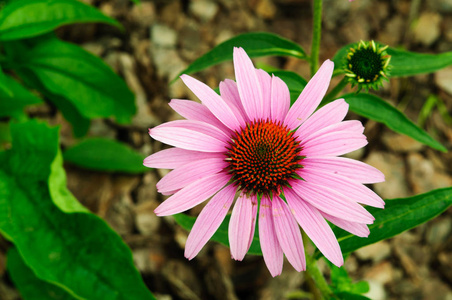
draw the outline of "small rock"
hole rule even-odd
[[[116,137],[116,133],[115,129],[110,126],[102,119],[93,119],[92,118],[90,127],[88,133],[89,136],[101,137],[104,138],[115,139]]]
[[[447,280],[451,281],[452,279],[452,252],[440,252],[438,256],[438,260],[440,264],[439,268],[443,276],[447,278]]]
[[[447,240],[450,236],[452,229],[452,220],[449,218],[443,218],[439,219],[439,218],[432,222],[431,221],[431,225],[428,229],[426,235],[427,242],[437,247],[439,246]]]
[[[383,300],[387,299],[387,297],[385,289],[383,284],[377,281],[373,280],[368,280],[370,291],[363,295],[373,300]]]
[[[422,291],[423,290],[422,294],[425,295],[423,299],[436,300],[442,300],[446,298],[446,295],[450,294],[452,292],[449,286],[444,283],[439,279],[430,277],[430,278],[423,283]]]
[[[21,298],[17,290],[6,284],[2,281],[0,281],[0,295],[2,300],[16,300],[21,299]]]
[[[138,205],[152,201],[155,201],[157,193],[156,184],[158,180],[153,172],[147,172],[143,177],[143,181],[141,186],[137,189],[137,201]]]
[[[370,25],[369,25],[367,16],[361,13],[360,13],[356,15],[355,14],[352,18],[348,18],[346,23],[341,27],[341,35],[349,42],[355,42],[361,40],[369,40]]]
[[[427,5],[433,9],[431,10],[437,11],[441,13],[451,13],[452,11],[452,0],[431,0],[426,2]]]
[[[200,299],[198,295],[201,295],[201,291],[203,290],[201,283],[199,282],[199,278],[194,272],[192,268],[190,268],[185,264],[179,261],[175,260],[171,260],[165,264],[162,271],[162,275],[166,278],[176,294],[182,299],[191,300]]]
[[[151,111],[147,101],[147,97],[146,93],[143,88],[137,75],[136,67],[136,63],[133,57],[126,53],[121,53],[118,58],[119,60],[119,65],[121,72],[125,78],[127,84],[132,91],[135,95],[135,101],[137,108],[137,113],[133,116],[132,123],[134,125],[140,127],[144,129],[158,125],[161,122],[157,118]]]
[[[167,78],[170,80],[174,79],[179,73],[185,69],[187,65],[180,57],[175,49],[170,49],[159,47],[151,47],[150,51],[153,59],[152,60],[155,65],[157,71],[157,75],[162,78]]]
[[[359,259],[366,260],[371,259],[375,262],[378,262],[386,258],[390,255],[391,251],[391,247],[390,246],[387,242],[383,241],[381,241],[361,248],[359,249],[355,252]]]
[[[254,7],[256,14],[260,17],[264,19],[272,19],[276,16],[277,9],[274,3],[270,0],[257,0],[257,2]]]
[[[392,18],[385,22],[384,28],[378,32],[378,41],[384,44],[389,45],[394,45],[399,43],[404,33],[404,29],[406,25],[406,19],[402,16],[397,14]]]
[[[96,42],[90,42],[82,45],[82,48],[91,53],[97,56],[102,56],[105,51],[105,46],[100,43]]]
[[[415,25],[413,29],[414,39],[418,42],[428,47],[432,44],[439,38],[440,34],[440,30],[441,16],[436,13],[429,12],[427,13],[423,13],[418,20]]]
[[[155,21],[156,17],[156,13],[155,4],[152,2],[141,2],[140,5],[134,5],[129,14],[127,15],[130,17],[131,21],[136,23],[140,25],[142,27],[150,27]]]
[[[393,154],[382,152],[372,152],[364,162],[375,167],[381,171],[385,176],[385,182],[379,183],[374,184],[374,188],[377,193],[383,198],[397,198],[410,196],[411,192],[408,188],[407,184],[405,180],[405,165],[403,161],[400,157]]]
[[[209,49],[201,49],[202,41],[200,29],[198,24],[194,21],[190,20],[181,30],[179,34],[179,39],[181,50],[181,56],[189,61],[193,61],[197,59],[201,53],[205,52]]]
[[[435,170],[432,161],[424,158],[421,154],[417,153],[410,153],[407,160],[410,168],[409,177],[412,183],[413,187],[413,192],[416,194],[423,193],[435,189],[440,188],[447,187],[452,185],[452,177],[451,177],[444,173],[441,173]]]
[[[154,201],[147,201],[135,207],[135,221],[137,229],[144,235],[149,236],[155,233],[159,227],[161,220],[154,212],[155,208],[159,205]]]
[[[382,137],[382,140],[385,145],[390,149],[396,152],[401,152],[420,151],[424,146],[423,144],[405,135],[391,133],[389,132],[385,132]]]
[[[392,282],[394,279],[394,271],[391,263],[387,261],[385,261],[378,264],[374,265],[364,273],[364,279],[378,282],[383,285]]]
[[[155,46],[159,47],[170,48],[175,48],[177,41],[177,35],[176,31],[169,27],[165,25],[161,24],[156,24],[151,27],[151,40]]]
[[[435,82],[438,86],[439,87],[449,94],[452,95],[452,67],[448,67],[438,71],[434,73]]]
[[[123,195],[119,201],[115,201],[112,205],[109,206],[104,218],[107,223],[119,234],[123,236],[129,234],[133,231],[133,227],[134,219],[133,209],[130,204],[131,200],[130,195]]]
[[[149,253],[149,249],[147,248],[139,248],[141,249],[136,249],[132,251],[133,258],[134,264],[140,273],[151,273],[152,269],[150,266]]]
[[[208,22],[212,20],[218,12],[219,8],[218,4],[216,2],[207,0],[192,0],[189,5],[189,10],[194,16],[198,17],[201,21],[206,22]]]

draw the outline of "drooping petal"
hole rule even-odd
[[[283,252],[278,240],[275,230],[274,225],[272,211],[272,202],[264,195],[261,201],[259,213],[259,220],[258,224],[259,228],[259,238],[264,260],[268,269],[269,269],[271,275],[274,277],[281,274],[283,265]]]
[[[359,161],[348,158],[340,157],[308,157],[303,160],[303,164],[306,169],[313,168],[321,170],[333,174],[337,174],[343,176],[361,183],[365,183],[369,184],[373,183],[382,182],[385,180],[384,174],[377,169],[371,166]]]
[[[263,114],[263,100],[261,87],[255,69],[251,60],[243,49],[241,48],[234,47],[233,58],[236,80],[239,93],[243,106],[250,120],[253,121],[262,118]]]
[[[180,121],[174,121],[162,124],[149,130],[149,133],[151,137],[166,144],[188,150],[192,150],[204,152],[223,152],[226,150],[227,142],[223,132],[215,127],[209,124],[197,121],[178,120]]]
[[[362,237],[367,237],[370,233],[370,231],[367,225],[365,224],[349,221],[336,217],[330,215],[324,212],[321,212],[322,216],[329,221],[335,225],[357,236]]]
[[[294,180],[291,184],[295,192],[303,199],[321,211],[346,220],[369,224],[373,223],[374,217],[363,207],[359,204],[350,200],[345,196],[337,192],[332,188],[327,187],[305,181],[298,180]]]
[[[284,124],[285,125],[292,129],[296,129],[300,125],[315,111],[325,94],[328,88],[334,68],[334,63],[328,59],[322,65],[315,75],[308,83],[296,101],[290,109],[285,119]]]
[[[263,108],[262,114],[260,118],[266,120],[268,117],[270,120],[271,114],[271,88],[272,78],[268,73],[261,69],[256,69],[256,74],[260,83],[261,88],[262,92],[262,110]]]
[[[180,77],[184,82],[190,89],[201,101],[222,123],[232,130],[237,130],[240,128],[240,124],[236,116],[230,108],[225,102],[218,94],[205,84],[190,76],[184,74]]]
[[[221,158],[207,158],[205,159],[197,160],[182,166],[170,172],[161,179],[157,184],[157,188],[160,193],[179,189],[183,188],[189,184],[199,179],[219,172],[228,166],[228,163]]]
[[[313,114],[297,129],[296,134],[303,140],[315,132],[320,130],[328,126],[342,121],[346,115],[348,111],[349,106],[343,99],[339,99],[332,102],[328,104],[321,108]]]
[[[306,269],[306,264],[303,243],[299,227],[293,215],[285,202],[278,197],[273,197],[272,204],[272,213],[275,229],[279,243],[288,260],[295,269],[299,272]]]
[[[246,125],[246,123],[250,121],[241,101],[236,82],[229,79],[225,79],[224,81],[220,82],[219,87],[220,92],[221,96],[225,101],[231,108],[238,118],[238,119],[243,129]]]
[[[344,262],[339,244],[331,228],[317,209],[302,199],[288,187],[285,191],[286,200],[289,206],[294,212],[294,217],[319,250],[323,253],[325,257],[338,267],[340,267]]]
[[[303,150],[299,153],[303,156],[309,157],[314,156],[336,156],[351,152],[367,145],[367,141],[366,137],[362,134],[357,134],[347,131],[341,131],[329,133],[307,141],[303,143]]]
[[[274,121],[278,121],[283,122],[289,110],[290,106],[290,93],[288,88],[285,82],[280,79],[280,78],[273,75],[271,85],[271,119]]]
[[[384,208],[384,202],[377,194],[367,187],[359,183],[342,176],[338,175],[333,175],[324,171],[313,168],[304,168],[299,170],[298,174],[305,180],[309,182],[313,182],[319,185],[331,188],[345,196],[351,200],[363,204],[373,206],[373,207]]]
[[[222,130],[222,131],[230,133],[230,129],[226,127],[223,123],[216,118],[205,105],[190,100],[172,99],[169,105],[171,108],[183,117],[189,120],[201,121],[212,125]]]
[[[224,219],[235,197],[236,187],[229,185],[225,187],[214,196],[203,209],[199,215],[187,239],[185,249],[185,257],[190,260],[194,258],[216,231]]]
[[[231,219],[230,220],[228,233],[231,255],[233,259],[241,261],[248,251],[254,230],[256,215],[256,209],[252,206],[257,206],[257,203],[250,198],[245,193],[241,193],[236,202],[232,211]]]
[[[151,168],[174,169],[179,167],[183,165],[197,160],[207,158],[223,158],[225,154],[221,153],[210,153],[194,151],[178,148],[169,148],[155,153],[145,158],[143,164],[147,167]]]
[[[157,216],[162,216],[171,215],[185,211],[201,203],[221,189],[230,180],[230,176],[224,173],[218,173],[200,179],[190,184],[167,199],[154,210]]]

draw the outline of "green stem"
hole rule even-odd
[[[348,82],[347,78],[345,75],[344,78],[327,94],[322,101],[320,105],[321,106],[322,106],[330,102],[335,99],[336,96],[347,86]]]
[[[311,76],[313,76],[318,69],[319,59],[319,54],[321,35],[322,8],[322,0],[313,0],[313,34],[311,52]]]
[[[318,267],[316,260],[310,255],[306,252],[306,272],[309,276],[314,281],[317,288],[321,293],[324,299],[329,299],[332,294],[332,292],[322,273]],[[305,232],[302,232],[304,244],[308,245],[309,240]],[[316,300],[319,299],[318,293],[313,292],[314,296]]]

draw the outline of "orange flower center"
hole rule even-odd
[[[295,171],[303,166],[300,163],[303,157],[299,155],[301,149],[300,142],[295,139],[292,132],[286,127],[277,122],[260,120],[248,124],[246,128],[242,128],[240,132],[235,132],[231,139],[227,154],[227,160],[229,163],[229,172],[231,173],[233,182],[247,193],[258,194],[266,194],[275,193],[276,195],[280,194],[282,186],[289,186],[288,180],[291,178],[297,178]]]

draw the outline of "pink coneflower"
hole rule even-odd
[[[260,204],[258,227],[261,246],[265,262],[272,276],[280,275],[283,264],[283,253],[297,271],[305,270],[306,264],[300,226],[324,255],[337,266],[343,265],[343,258],[338,242],[326,220],[358,236],[365,237],[370,233],[366,224],[372,224],[374,218],[359,203],[383,208],[384,201],[362,183],[382,182],[385,178],[380,171],[361,162],[337,156],[359,149],[367,144],[360,121],[342,121],[348,110],[348,104],[342,99],[330,103],[314,112],[325,94],[331,78],[334,66],[333,62],[327,60],[307,85],[295,103],[290,108],[290,95],[287,85],[279,78],[254,67],[250,59],[242,48],[234,48],[233,56],[236,82],[227,79],[219,84],[221,96],[203,83],[187,75],[181,75],[182,80],[203,103],[186,100],[172,100],[169,105],[185,119],[166,123],[149,130],[151,137],[174,147],[154,154],[145,159],[144,165],[148,167],[174,169],[157,183],[158,192],[171,196],[154,211],[159,217],[184,212],[210,198],[197,219],[186,241],[185,256],[189,259],[195,257],[221,224],[239,192],[233,208],[229,226],[229,240],[232,257],[237,260],[242,260],[249,249],[254,234],[258,208]]]

